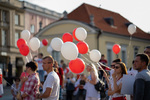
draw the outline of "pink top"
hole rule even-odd
[[[24,77],[28,77],[29,74],[26,72],[22,72],[20,78],[21,79]],[[21,89],[21,91],[24,91],[24,87],[25,83],[23,83]]]

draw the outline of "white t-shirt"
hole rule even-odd
[[[138,72],[139,71],[135,70],[132,68],[131,70],[127,72],[129,76],[130,75],[135,77]]]
[[[52,91],[50,97],[41,99],[44,100],[58,100],[59,98],[59,93],[60,81],[58,76],[56,72],[53,71],[48,74],[43,86],[43,94],[45,92],[47,87],[52,89]]]
[[[43,65],[42,67],[43,64],[42,59],[38,58],[40,59],[37,59],[36,61],[38,64],[38,70],[43,70]]]

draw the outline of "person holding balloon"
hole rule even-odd
[[[36,72],[37,68],[37,63],[32,61],[31,61],[27,63],[26,66],[26,70],[29,75],[28,78],[24,78],[21,80],[23,84],[25,82],[23,94],[22,92],[21,96],[23,99],[24,100],[36,100],[36,94],[40,93],[39,92],[40,81],[38,76]]]
[[[86,80],[86,84],[85,84],[84,88],[86,91],[86,99],[84,100],[100,100],[100,93],[96,90],[94,86],[98,81],[98,73],[96,68],[94,64],[90,63],[91,64],[88,64],[86,68],[87,72],[91,73],[90,74],[85,80]]]

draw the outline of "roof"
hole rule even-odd
[[[91,20],[90,19],[90,15],[93,15],[94,17],[94,23],[96,27],[102,30],[113,34],[117,34],[126,36],[130,36],[130,35],[127,29],[127,25],[125,24],[130,23],[132,23],[119,14],[114,12],[110,11],[100,8],[87,4],[83,3],[82,5],[77,8],[67,15],[68,19],[73,20],[75,20],[80,21],[85,23],[90,24]],[[145,39],[150,39],[150,34],[147,33],[143,31],[139,28],[137,27],[136,33],[133,34],[133,38],[134,37]],[[112,18],[114,21],[114,25],[112,26],[106,22],[105,18]]]

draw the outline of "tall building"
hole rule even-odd
[[[24,67],[23,67],[25,63],[26,57],[22,56],[20,53],[16,43],[20,36],[21,31],[25,30],[25,29],[30,31],[32,36],[35,34],[44,27],[49,24],[59,19],[62,15],[62,14],[41,7],[27,2],[15,0],[0,0],[0,68],[2,68],[4,78],[5,77],[12,77],[19,76],[24,69]]]

